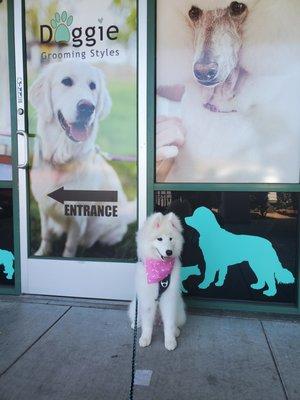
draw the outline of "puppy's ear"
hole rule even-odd
[[[99,68],[98,70],[97,68],[100,81],[100,88],[98,96],[98,111],[100,119],[101,120],[105,119],[109,114],[111,110],[112,104],[111,98],[107,88],[106,81],[103,73]]]
[[[181,233],[183,230],[182,225],[178,217],[172,212],[168,214],[167,213],[168,219],[172,225],[177,231]]]
[[[50,68],[46,68],[39,76],[34,82],[31,86],[29,90],[29,100],[32,105],[43,117],[46,122],[50,122],[53,117],[53,111],[51,97],[50,76],[51,72]]]
[[[158,229],[161,225],[161,221],[163,216],[162,213],[154,213],[149,217],[147,221],[149,225],[151,228]]]

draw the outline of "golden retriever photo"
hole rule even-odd
[[[33,84],[30,91],[30,100],[38,113],[38,131],[39,138],[36,142],[33,167],[31,171],[31,186],[33,194],[39,206],[41,222],[41,244],[35,255],[51,255],[51,238],[54,232],[67,232],[63,257],[72,257],[76,255],[76,251],[79,244],[86,248],[90,248],[96,241],[109,245],[113,245],[121,241],[127,231],[127,225],[135,221],[135,202],[129,204],[117,174],[104,158],[95,148],[95,141],[98,128],[98,121],[106,117],[111,110],[111,101],[102,72],[98,69],[82,62],[69,62],[51,64]],[[81,216],[64,216],[64,206],[46,195],[61,187],[74,190],[117,190],[120,215],[116,218],[100,218]]]
[[[76,257],[134,261],[136,256],[134,237],[137,219],[137,103],[136,26],[133,19],[128,26],[126,16],[135,10],[135,2],[120,2],[113,8],[110,0],[105,0],[100,8],[95,1],[90,0],[83,5],[75,1],[69,7],[61,0],[57,2],[50,1],[41,13],[43,1],[26,2],[26,29],[29,112],[30,152],[29,184],[31,192],[29,212],[30,216],[30,254],[35,256]]]

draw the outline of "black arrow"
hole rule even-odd
[[[94,202],[118,202],[118,191],[106,191],[76,190],[65,190],[63,186],[47,195],[49,197],[63,204],[67,201],[71,201]]]

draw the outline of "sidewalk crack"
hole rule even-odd
[[[55,320],[53,324],[52,324],[29,346],[9,365],[4,371],[0,373],[0,380],[3,375],[4,375],[29,351],[40,339],[56,325],[70,310],[72,307],[73,306],[69,306],[57,320]]]
[[[264,326],[263,321],[260,320],[260,322],[263,332],[264,335],[273,361],[282,386],[285,397],[286,400],[289,400],[288,392],[283,378],[281,374],[278,362],[274,353],[273,350],[271,342],[268,337],[267,333]]]

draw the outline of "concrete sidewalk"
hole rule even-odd
[[[132,348],[132,334],[123,304],[117,302],[105,303],[91,300],[63,299],[44,297],[23,296],[18,298],[2,297],[0,301],[0,400],[127,400],[129,392]],[[179,339],[179,346],[173,353],[164,350],[162,328],[156,327],[151,348],[137,350],[137,371],[141,376],[140,385],[135,386],[135,400],[142,400],[300,400],[300,326],[299,319],[292,320],[257,316],[218,315],[211,312],[204,312],[199,315],[190,315]],[[146,378],[152,378],[148,383]]]

